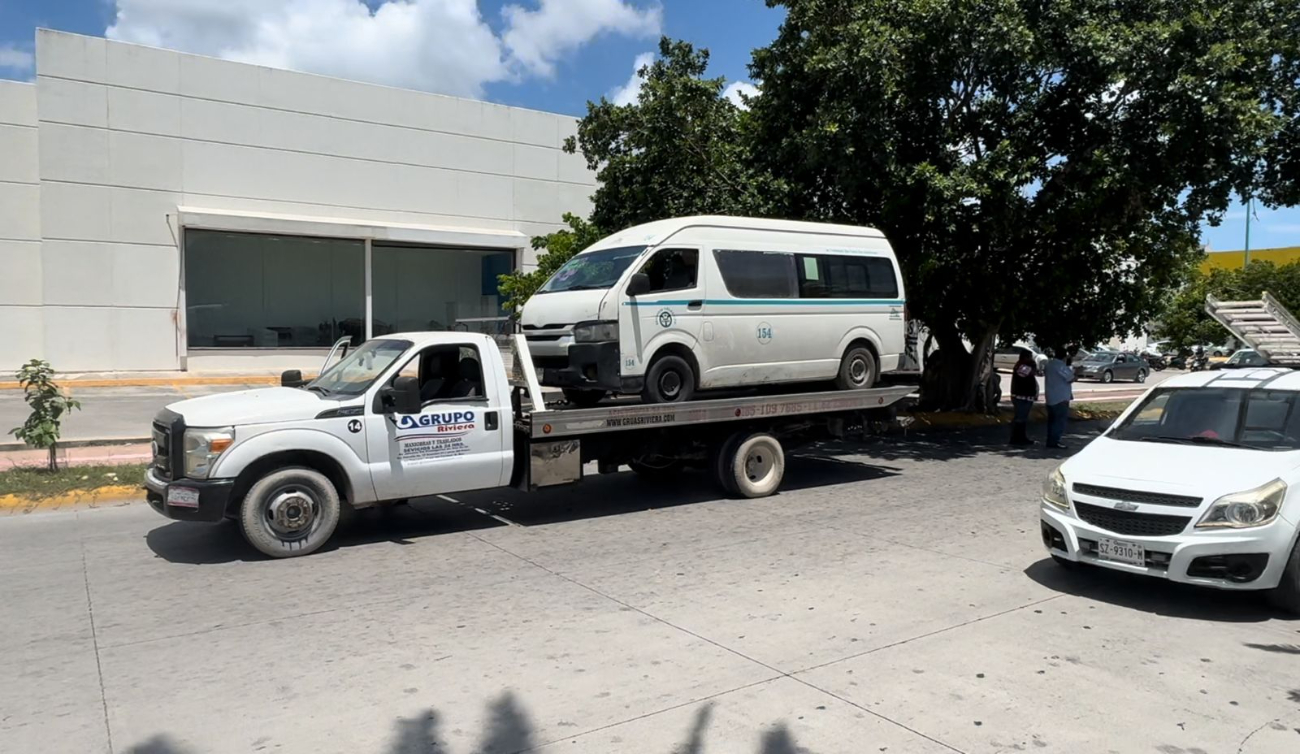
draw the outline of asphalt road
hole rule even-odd
[[[104,388],[72,388],[72,396],[82,402],[82,409],[68,415],[63,424],[63,440],[148,439],[152,417],[162,408],[174,402],[204,395],[243,389],[250,386],[226,386],[140,387]],[[1131,398],[1147,387],[1180,372],[1167,371],[1150,374],[1147,385],[1128,383],[1104,385],[1097,383],[1077,383],[1076,395],[1080,401],[1104,400],[1108,397]],[[15,390],[0,390],[0,433],[0,444],[14,440],[6,434],[10,428],[21,425],[29,412],[20,392]],[[1004,396],[1010,396],[1010,376],[1002,374]]]
[[[0,751],[157,754],[503,752],[791,754],[1027,751],[1290,754],[1300,751],[1300,622],[1280,618],[1253,596],[1194,590],[1105,572],[1064,572],[1046,558],[1039,541],[1035,501],[1041,478],[1060,460],[1040,452],[1009,453],[999,432],[876,442],[791,459],[785,491],[762,501],[720,500],[698,473],[655,487],[626,472],[535,495],[503,491],[419,501],[411,508],[367,515],[334,547],[306,558],[278,562],[258,558],[231,527],[169,522],[144,506],[0,518]]]

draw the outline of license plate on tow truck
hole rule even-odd
[[[168,487],[167,492],[166,501],[167,505],[174,507],[193,508],[197,509],[199,506],[199,490],[185,487]]]
[[[1096,553],[1098,558],[1137,566],[1145,566],[1145,550],[1143,546],[1138,544],[1114,539],[1102,538],[1097,541]]]

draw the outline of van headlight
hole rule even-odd
[[[1280,479],[1276,479],[1266,484],[1251,490],[1227,495],[1217,499],[1197,524],[1197,528],[1247,528],[1260,526],[1270,523],[1277,515],[1280,510],[1287,491],[1287,484]]]
[[[185,477],[195,479],[207,479],[213,466],[220,456],[234,443],[234,427],[212,429],[186,429],[184,435],[184,455]]]
[[[577,324],[573,330],[575,342],[599,342],[618,341],[618,322],[586,322]]]
[[[1066,489],[1066,480],[1058,466],[1044,481],[1042,488],[1042,496],[1044,501],[1060,508],[1068,510],[1070,505]]]

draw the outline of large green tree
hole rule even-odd
[[[1258,300],[1263,292],[1269,292],[1285,307],[1294,313],[1300,313],[1300,262],[1278,265],[1265,261],[1254,261],[1242,268],[1227,269],[1217,268],[1206,273],[1198,270],[1191,275],[1187,284],[1171,300],[1167,308],[1162,314],[1154,334],[1169,341],[1169,348],[1176,350],[1189,349],[1199,344],[1222,344],[1228,339],[1228,332],[1205,312],[1206,296],[1211,295],[1222,301]]]
[[[1278,160],[1290,94],[1281,90],[1288,50],[1278,32],[1295,0],[767,0],[788,12],[774,43],[755,52],[751,72],[763,87],[751,113],[756,167],[788,184],[786,211],[795,216],[873,225],[885,230],[903,262],[911,310],[932,330],[944,353],[941,404],[979,408],[995,340],[1032,334],[1045,346],[1097,340],[1140,327],[1157,313],[1198,251],[1198,223],[1221,214],[1233,193],[1250,194],[1266,170],[1292,170]]]

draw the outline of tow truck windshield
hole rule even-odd
[[[630,246],[603,250],[580,254],[569,260],[542,286],[538,293],[551,293],[569,291],[607,289],[614,285],[626,270],[645,249],[645,246]]]
[[[1257,389],[1211,388],[1168,388],[1154,391],[1106,436],[1116,440],[1246,448],[1254,450],[1285,451],[1300,449],[1300,409],[1296,406],[1300,392]]]
[[[365,392],[378,377],[413,344],[408,340],[376,339],[365,342],[346,357],[335,364],[306,386],[307,390],[330,396],[354,396]]]

